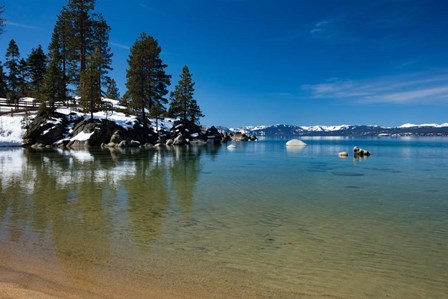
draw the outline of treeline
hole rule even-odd
[[[178,83],[170,94],[167,87],[171,85],[171,76],[165,72],[167,66],[160,57],[161,49],[156,39],[143,32],[131,47],[126,75],[126,92],[121,98],[115,80],[108,75],[112,68],[112,52],[109,46],[109,34],[111,29],[101,13],[95,13],[95,0],[69,0],[58,16],[46,54],[40,44],[30,52],[26,58],[21,57],[18,45],[14,39],[10,41],[6,52],[4,66],[0,61],[0,97],[5,97],[12,101],[17,101],[20,97],[29,96],[40,100],[40,110],[52,114],[57,106],[76,102],[84,112],[90,113],[92,118],[94,112],[104,108],[102,97],[120,99],[122,104],[138,113],[145,123],[148,116],[158,118],[163,116],[176,117],[197,123],[203,114],[194,96],[194,83],[188,67],[184,66]],[[0,34],[4,22],[0,18]],[[0,14],[4,9],[0,5]]]

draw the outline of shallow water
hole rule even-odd
[[[34,152],[21,149],[0,149],[0,245],[8,254],[0,255],[0,265],[6,268],[29,272],[40,272],[28,266],[37,257],[50,269],[44,278],[97,294],[107,294],[108,287],[121,281],[140,289],[149,288],[147,280],[192,296],[297,297],[359,298],[364,297],[427,298],[445,298],[448,291],[448,138],[382,138],[360,139],[338,138],[306,138],[307,148],[287,149],[282,140],[238,144],[235,150],[211,146],[199,148],[160,150],[138,150],[46,151]],[[375,154],[367,159],[337,158],[337,152],[350,150],[355,145],[369,150]],[[25,257],[16,252],[27,252],[31,257],[25,264]],[[107,279],[114,276],[114,283]]]

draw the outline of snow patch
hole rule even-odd
[[[80,133],[70,139],[70,141],[85,141],[89,140],[89,139],[92,135],[94,132],[89,133],[81,132]]]
[[[22,146],[22,137],[26,131],[21,127],[21,120],[24,118],[20,116],[13,116],[15,117],[7,116],[0,116],[0,147],[17,146]]]
[[[401,128],[407,128],[424,127],[432,127],[437,128],[448,127],[448,123],[438,124],[417,124],[407,123],[400,126],[398,127]]]

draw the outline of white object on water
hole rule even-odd
[[[289,141],[286,144],[286,146],[307,146],[307,144],[300,140],[296,139],[293,139]]]
[[[227,146],[227,149],[231,150],[236,149],[236,146],[234,144],[230,144],[232,145]]]

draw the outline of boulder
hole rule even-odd
[[[110,138],[110,143],[118,143],[116,144],[120,143],[123,139],[121,136],[121,135],[119,131],[115,131],[112,135],[111,140]]]
[[[73,132],[73,136],[70,143],[69,142],[68,147],[79,146],[82,144],[85,146],[99,146],[103,143],[107,143],[111,140],[112,134],[116,129],[117,125],[113,121],[105,120],[85,120],[81,121],[74,127]],[[71,141],[78,141],[76,143]]]
[[[117,146],[117,147],[122,148],[129,146],[128,145],[126,141],[124,140],[120,142]]]
[[[307,146],[307,144],[300,140],[296,139],[291,139],[293,140],[289,140],[286,144],[286,146]]]
[[[185,140],[183,136],[183,135],[179,134],[175,139],[174,138],[173,145],[183,145],[185,144]]]
[[[339,152],[338,155],[339,157],[344,158],[348,157],[348,152],[342,151],[344,152]]]
[[[248,141],[249,139],[249,138],[246,134],[239,132],[237,132],[232,138],[233,141]]]
[[[371,153],[367,150],[360,148],[359,149],[356,145],[353,149],[354,158],[355,157],[367,157],[371,155]]]
[[[139,141],[135,140],[131,140],[130,143],[130,147],[140,147],[141,143]]]
[[[68,122],[64,114],[55,113],[50,117],[43,114],[36,116],[29,126],[23,138],[23,142],[24,146],[30,146],[37,143],[43,144],[44,146],[49,145],[53,145],[58,141],[64,138],[64,136],[67,131],[66,127]]]

